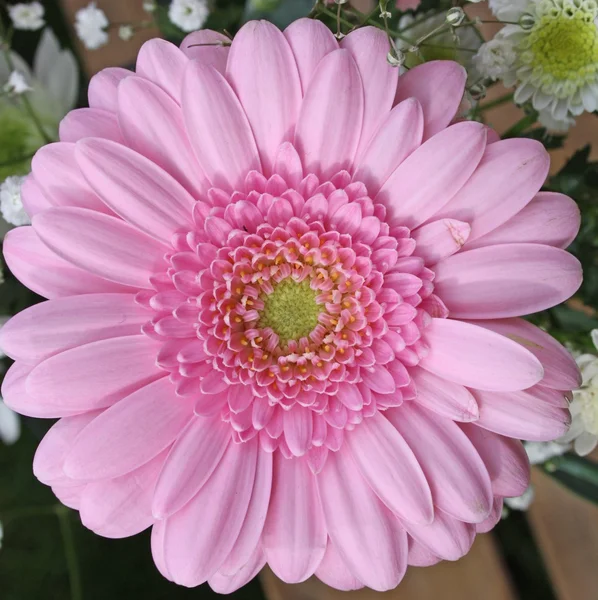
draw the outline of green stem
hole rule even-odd
[[[504,104],[512,100],[514,95],[512,92],[507,94],[499,97],[480,106],[479,109],[480,112],[492,109],[496,107]]]
[[[528,114],[527,114],[504,133],[502,137],[504,139],[517,137],[524,132],[536,122],[538,117],[537,113],[534,111]]]
[[[55,507],[55,513],[58,518],[65,551],[65,555],[69,576],[71,595],[71,600],[83,600],[82,585],[77,558],[73,531],[70,519],[70,511],[62,505]]]

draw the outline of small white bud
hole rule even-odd
[[[157,7],[155,0],[145,0],[143,3],[143,10],[146,12],[151,13],[155,11]]]
[[[446,18],[447,23],[454,27],[461,25],[465,18],[465,13],[462,8],[458,7],[453,7],[447,11]]]
[[[118,30],[118,35],[120,39],[124,41],[128,41],[133,37],[134,33],[133,27],[130,25],[121,25]]]
[[[525,13],[521,17],[520,16],[519,23],[522,28],[523,29],[527,31],[531,30],[534,27],[535,23],[535,19],[531,14],[527,13]]]
[[[387,55],[387,63],[393,67],[401,67],[404,63],[406,58],[404,52],[396,48],[392,48]]]
[[[348,0],[335,0],[335,2],[336,4],[341,5],[346,4]]]
[[[478,101],[486,97],[487,89],[482,83],[477,83],[470,86],[469,92],[471,97],[474,101]]]
[[[31,87],[22,73],[18,71],[13,71],[10,75],[8,80],[3,88],[4,92],[14,95],[20,95],[26,92],[31,91]]]
[[[381,11],[380,16],[381,19],[385,19],[390,18],[392,17],[392,13],[388,11],[384,10],[385,11]]]

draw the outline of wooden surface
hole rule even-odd
[[[374,600],[378,598],[392,600],[516,600],[509,578],[491,536],[482,534],[477,539],[470,554],[457,563],[443,563],[426,569],[411,568],[403,582],[397,590],[383,594],[365,590],[347,593],[332,590],[314,578],[300,585],[290,586],[282,583],[267,569],[261,576],[269,600]],[[531,525],[544,557],[559,600],[598,600],[598,508],[576,497],[539,472],[534,472],[533,479],[536,490],[536,499],[530,511]],[[119,40],[116,31],[111,31],[111,44],[96,51],[86,51],[79,46],[87,74],[91,75],[104,67],[132,64],[143,41],[158,34],[155,30],[148,29],[136,34],[132,41],[126,42]],[[593,142],[593,157],[598,160],[598,119],[591,115],[583,115],[572,131],[563,150],[552,152],[552,172],[557,171],[576,149]],[[141,9],[141,0],[97,0],[98,6],[104,10],[112,23],[140,21],[147,17]],[[503,132],[520,119],[523,113],[514,105],[507,105],[487,112],[489,121],[499,132]],[[69,23],[73,22],[75,10],[88,4],[88,0],[62,0]],[[488,18],[487,8],[483,5],[469,5],[472,12]],[[489,94],[488,101],[507,92],[496,85]],[[493,25],[488,25],[486,31],[487,35],[492,35]],[[366,3],[370,0],[357,0]]]

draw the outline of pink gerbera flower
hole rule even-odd
[[[541,144],[527,139],[494,141],[479,122],[453,123],[467,75],[455,62],[429,62],[401,76],[385,62],[389,46],[384,32],[370,27],[356,30],[339,43],[323,24],[305,18],[282,33],[266,21],[246,24],[229,47],[204,45],[224,38],[210,31],[192,33],[179,49],[159,39],[143,45],[135,72],[108,68],[90,81],[90,108],[72,111],[61,124],[61,141],[37,152],[22,198],[34,225],[10,231],[3,246],[9,267],[23,283],[49,300],[21,312],[2,329],[1,347],[16,360],[1,390],[8,405],[27,416],[61,418],[43,440],[35,458],[34,473],[96,533],[124,538],[153,525],[152,548],[156,564],[166,578],[190,587],[206,581],[217,591],[230,592],[247,582],[267,563],[284,581],[299,582],[314,574],[333,587],[389,589],[398,585],[407,567],[457,559],[468,551],[477,532],[490,530],[500,516],[503,497],[520,495],[528,485],[528,462],[518,438],[547,441],[563,434],[568,424],[566,393],[580,383],[575,363],[553,339],[518,317],[561,303],[578,288],[582,276],[577,260],[564,251],[580,227],[577,207],[563,194],[539,193],[550,161]]]

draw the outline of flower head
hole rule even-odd
[[[504,77],[513,67],[517,57],[512,44],[507,40],[501,37],[497,37],[482,45],[473,59],[477,71],[494,80]]]
[[[585,111],[592,112],[598,108],[598,2],[591,0],[580,2],[569,0],[528,0],[510,7],[508,16],[511,20],[520,21],[519,25],[508,25],[500,31],[492,42],[483,46],[478,57],[478,65],[485,75],[493,78],[501,77],[507,86],[516,86],[515,99],[518,103],[530,102],[551,129],[566,129],[574,117]],[[495,62],[486,59],[498,47],[502,56],[509,56],[510,68],[498,73]],[[495,13],[501,18],[508,18],[503,9],[495,6]]]
[[[184,32],[191,32],[200,29],[205,22],[209,14],[209,8],[206,0],[172,0],[170,4],[168,15],[170,20]]]
[[[0,211],[4,219],[9,223],[17,226],[30,224],[31,222],[23,206],[21,199],[21,187],[26,178],[18,176],[10,176],[0,186]]]
[[[90,81],[90,108],[71,112],[61,124],[61,142],[40,149],[22,195],[34,225],[9,232],[3,248],[12,273],[48,300],[17,315],[0,331],[0,344],[16,362],[5,378],[3,394],[10,407],[29,415],[62,418],[41,442],[33,471],[98,534],[122,538],[151,526],[155,564],[166,577],[189,587],[208,581],[215,590],[230,592],[247,582],[266,562],[285,581],[300,582],[313,574],[339,589],[396,587],[408,566],[456,559],[467,552],[477,531],[488,531],[500,517],[502,498],[522,494],[528,485],[528,461],[519,439],[551,440],[567,429],[566,391],[578,386],[578,369],[568,353],[546,334],[518,317],[560,303],[579,287],[579,263],[564,250],[580,227],[576,204],[561,194],[538,193],[548,172],[548,157],[541,144],[528,139],[487,142],[485,126],[472,122],[452,123],[461,101],[467,74],[454,62],[429,62],[401,76],[385,61],[390,48],[385,32],[372,28],[356,29],[339,44],[323,23],[304,18],[283,33],[267,21],[246,23],[228,48],[222,35],[206,30],[189,35],[179,49],[162,40],[149,41],[141,48],[136,73],[108,68]]]
[[[45,24],[44,18],[45,10],[42,4],[37,1],[27,3],[17,3],[8,7],[9,16],[15,29],[24,30],[37,30],[42,28]]]
[[[104,11],[97,7],[96,2],[90,2],[89,5],[77,11],[75,15],[75,28],[77,35],[87,49],[94,50],[99,48],[107,44],[109,38],[107,30],[109,22]]]

